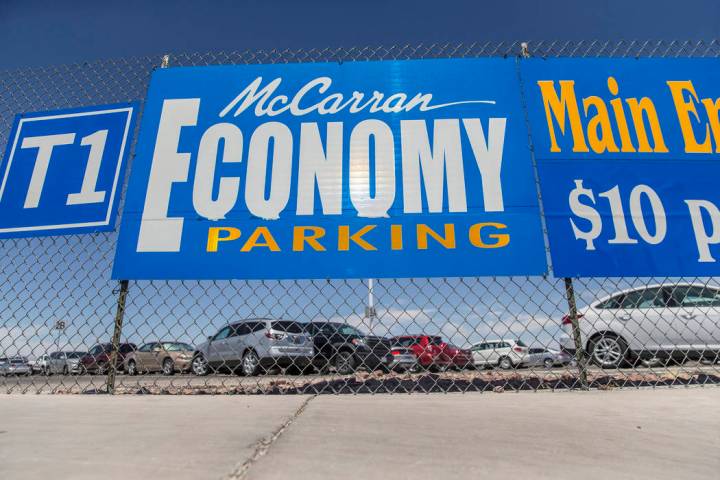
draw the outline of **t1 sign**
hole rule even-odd
[[[9,140],[7,152],[0,168],[0,237],[30,236],[113,230],[118,186],[122,176],[128,148],[129,135],[133,128],[135,104],[123,104],[70,110],[17,115]]]

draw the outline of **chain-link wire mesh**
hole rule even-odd
[[[502,277],[411,279],[258,281],[110,281],[116,238],[114,233],[0,240],[0,392],[229,393],[363,393],[450,392],[720,384],[720,284],[713,278],[658,278],[555,279],[548,277]],[[719,42],[684,42],[514,42],[257,51],[156,56],[0,72],[0,144],[5,144],[15,114],[144,99],[151,72],[165,62],[172,66],[260,63],[325,62],[488,56],[593,57],[720,57]]]

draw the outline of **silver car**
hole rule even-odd
[[[624,290],[599,300],[587,307],[578,311],[578,323],[584,348],[594,363],[602,368],[617,368],[630,363],[637,359],[652,361],[671,358],[702,358],[717,361],[720,353],[720,288],[701,284],[678,283],[658,285]],[[563,350],[573,354],[575,349],[570,318],[566,317],[562,321],[565,331],[560,340]]]
[[[88,352],[70,351],[67,352],[54,352],[49,355],[49,359],[47,363],[47,373],[52,374],[61,374],[80,373],[80,359]]]
[[[294,321],[262,319],[249,319],[225,326],[207,341],[196,347],[191,366],[193,372],[197,375],[204,375],[212,371],[227,369],[249,376],[255,375],[262,370],[277,367],[303,371],[309,369],[314,352],[313,340],[304,333],[303,324]]]
[[[31,364],[31,368],[33,373],[41,373],[47,375],[49,372],[49,355],[44,354],[39,357],[35,359],[33,363]]]
[[[573,357],[566,353],[555,350],[542,347],[530,347],[528,350],[528,354],[527,359],[524,365],[528,367],[538,367],[542,366],[549,369],[558,366],[563,366],[571,364],[573,361]]]
[[[28,376],[32,374],[32,368],[26,357],[21,357],[4,357],[0,358],[0,375],[4,376],[13,375],[24,375]]]

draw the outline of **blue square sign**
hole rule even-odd
[[[113,230],[119,195],[137,106],[132,103],[68,110],[17,115],[10,135],[6,154],[0,167],[0,238],[10,237],[52,235]]]

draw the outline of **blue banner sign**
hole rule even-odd
[[[537,161],[554,273],[558,277],[581,276],[710,276],[720,274],[720,161],[720,62],[716,59],[532,59],[521,63],[521,74],[526,95],[534,150]]]
[[[114,229],[117,206],[136,108],[134,103],[77,109],[17,115],[10,135],[6,154],[0,167],[0,238],[105,231]]]
[[[158,69],[152,76],[124,210],[113,276],[122,279],[226,279],[386,277],[540,274],[546,272],[544,246],[515,60],[493,59],[442,60],[226,66]]]

